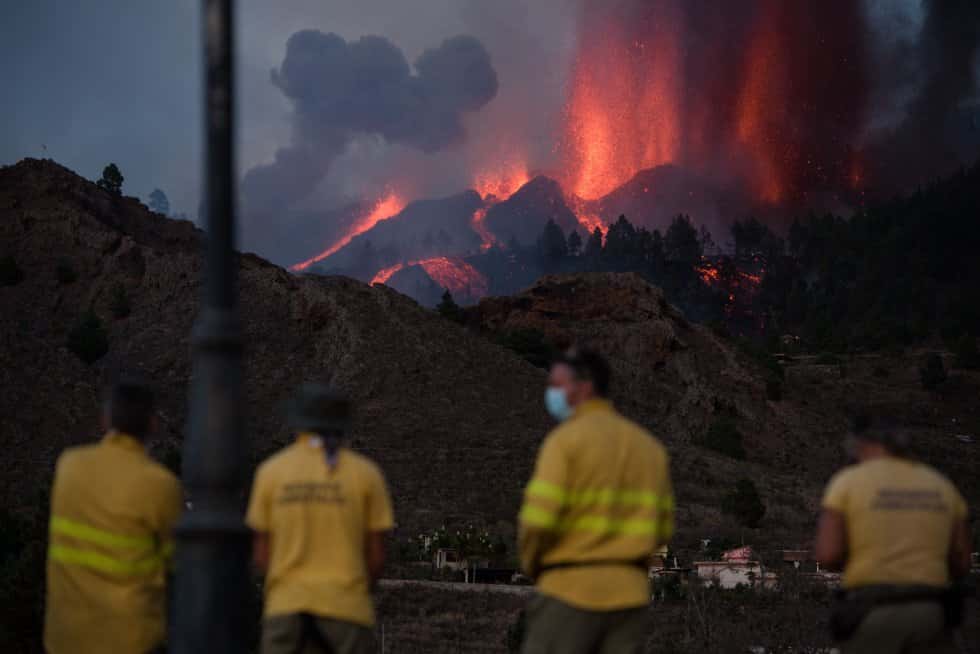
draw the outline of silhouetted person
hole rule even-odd
[[[524,653],[623,653],[640,651],[644,637],[646,609],[651,597],[648,578],[649,561],[658,548],[667,543],[673,531],[673,499],[667,452],[660,442],[645,430],[617,413],[609,402],[610,368],[602,356],[587,350],[570,350],[552,365],[545,399],[548,412],[562,423],[547,436],[541,448],[519,518],[519,544],[522,568],[536,579],[538,594],[527,607],[527,632]]]
[[[102,418],[106,432],[99,443],[69,448],[58,459],[52,492],[47,573],[47,594],[44,639],[46,651],[52,654],[145,654],[162,645],[165,638],[165,578],[173,548],[171,532],[182,508],[182,494],[179,482],[167,469],[150,460],[144,449],[144,441],[156,424],[152,389],[136,381],[123,382],[111,387],[106,396]]]
[[[953,651],[951,634],[959,599],[949,589],[952,581],[969,573],[970,549],[966,502],[950,481],[936,470],[911,458],[907,432],[900,427],[880,422],[849,437],[848,447],[858,462],[835,475],[825,491],[816,540],[816,556],[820,564],[832,570],[843,570],[842,595],[835,607],[832,626],[845,654],[872,653],[881,654]]]
[[[373,626],[376,618],[369,590],[382,573],[385,555],[384,536],[393,526],[393,513],[383,474],[372,461],[344,446],[350,426],[351,404],[341,393],[318,384],[305,384],[297,391],[290,414],[291,426],[297,433],[297,441],[263,463],[257,470],[246,521],[254,531],[254,557],[256,565],[266,573],[262,654],[297,654],[305,652],[328,652],[332,654],[366,654],[374,651]]]

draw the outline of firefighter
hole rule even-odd
[[[831,618],[831,627],[845,654],[955,651],[951,636],[963,605],[952,581],[969,573],[971,551],[966,502],[951,482],[938,471],[910,457],[908,432],[894,423],[882,421],[858,429],[847,441],[847,450],[857,462],[833,476],[825,492],[816,538],[816,556],[821,565],[832,570],[843,570],[842,591]]]
[[[91,653],[146,654],[163,645],[165,637],[166,573],[172,552],[172,529],[181,511],[182,497],[179,481],[166,469],[150,460],[145,451],[145,441],[156,425],[153,391],[145,384],[133,380],[119,382],[107,392],[102,417],[105,434],[98,443],[69,448],[58,459],[51,496],[44,645],[49,654],[84,654]]]
[[[519,517],[519,545],[522,568],[535,579],[538,593],[526,608],[527,630],[523,651],[527,654],[561,652],[565,654],[639,651],[644,637],[646,609],[651,596],[648,578],[649,561],[658,548],[667,543],[673,531],[673,499],[667,451],[655,437],[617,413],[608,399],[611,368],[597,352],[574,348],[557,359],[551,367],[545,402],[547,410],[560,424],[547,436],[541,448]]]
[[[385,556],[384,534],[393,528],[393,511],[383,475],[373,462],[344,445],[350,427],[351,405],[347,397],[321,384],[303,384],[295,394],[290,412],[291,427],[297,434],[296,441],[263,463],[256,472],[246,522],[254,530],[254,562],[265,575],[265,607],[261,650],[263,654],[289,654],[305,652],[329,652],[335,654],[360,654],[374,651],[373,627],[375,619],[370,590],[381,574]]]

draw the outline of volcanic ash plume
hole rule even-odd
[[[922,78],[918,92],[909,105],[906,117],[894,128],[875,135],[869,148],[875,183],[890,191],[899,191],[923,180],[940,176],[955,168],[975,161],[980,145],[980,109],[977,105],[977,88],[975,64],[980,48],[980,3],[975,0],[925,0],[926,15],[917,49],[918,61]]]
[[[294,104],[292,144],[278,151],[273,162],[250,169],[242,182],[247,214],[262,216],[270,211],[282,211],[307,197],[326,174],[331,163],[357,135],[375,135],[391,143],[399,143],[430,153],[464,141],[465,133],[462,122],[464,114],[479,110],[497,94],[498,80],[487,51],[477,39],[460,35],[422,53],[411,69],[401,50],[384,37],[368,36],[349,43],[337,35],[307,29],[291,35],[283,64],[271,73],[271,81]]]

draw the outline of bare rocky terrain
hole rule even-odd
[[[767,397],[765,367],[725,338],[687,320],[667,303],[661,291],[634,274],[592,274],[545,278],[516,297],[486,299],[467,311],[466,327],[453,323],[393,290],[342,277],[296,276],[251,254],[239,256],[242,317],[246,342],[246,429],[242,444],[253,464],[289,440],[282,404],[300,380],[320,379],[343,387],[358,403],[353,445],[379,460],[393,488],[401,538],[452,520],[479,522],[509,534],[539,441],[550,426],[541,402],[545,373],[494,340],[516,330],[537,330],[553,343],[587,342],[609,354],[616,373],[614,398],[625,414],[649,427],[671,448],[678,503],[678,551],[693,550],[700,539],[720,535],[774,547],[805,544],[811,532],[823,483],[844,460],[839,443],[855,411],[868,406],[896,414],[913,426],[924,457],[954,477],[973,507],[980,505],[977,446],[954,437],[980,434],[979,380],[977,374],[954,371],[939,392],[922,390],[917,372],[922,352],[840,357],[790,357],[779,401]],[[0,499],[8,512],[35,518],[44,511],[44,495],[57,455],[67,446],[96,439],[99,389],[115,372],[138,371],[157,381],[164,421],[151,450],[173,465],[184,433],[190,362],[190,331],[199,308],[203,233],[192,224],[155,215],[134,198],[116,197],[51,161],[27,160],[0,170],[0,256],[12,259],[23,275],[19,282],[0,286]],[[743,530],[720,512],[720,500],[737,479],[753,479],[768,510],[759,530]],[[88,365],[67,347],[68,335],[87,312],[94,312],[108,333],[108,354]],[[733,421],[743,438],[747,458],[739,461],[700,446],[703,434],[717,420]],[[499,651],[501,639],[485,649]],[[129,312],[118,310],[123,296]]]

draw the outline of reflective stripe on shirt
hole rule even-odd
[[[57,536],[64,536],[74,540],[107,548],[143,552],[149,552],[149,556],[136,560],[116,557],[111,555],[83,548],[53,543],[49,546],[48,553],[50,559],[66,565],[76,565],[92,569],[105,573],[124,576],[137,576],[154,572],[161,568],[172,552],[172,543],[165,544],[159,552],[155,552],[156,540],[150,536],[139,536],[119,534],[103,530],[60,516],[52,516],[49,527],[52,540]]]
[[[136,561],[127,561],[93,551],[58,545],[50,545],[48,551],[50,560],[69,565],[78,565],[106,573],[124,576],[136,576],[143,575],[157,571],[162,565],[163,561],[162,557],[156,555]]]
[[[560,486],[539,479],[531,480],[526,492],[529,498],[534,497],[554,501],[562,505],[567,505],[577,507],[596,505],[610,505],[633,506],[656,508],[667,511],[674,510],[674,501],[672,497],[660,497],[652,491],[640,490],[604,488],[585,489],[569,492]]]

